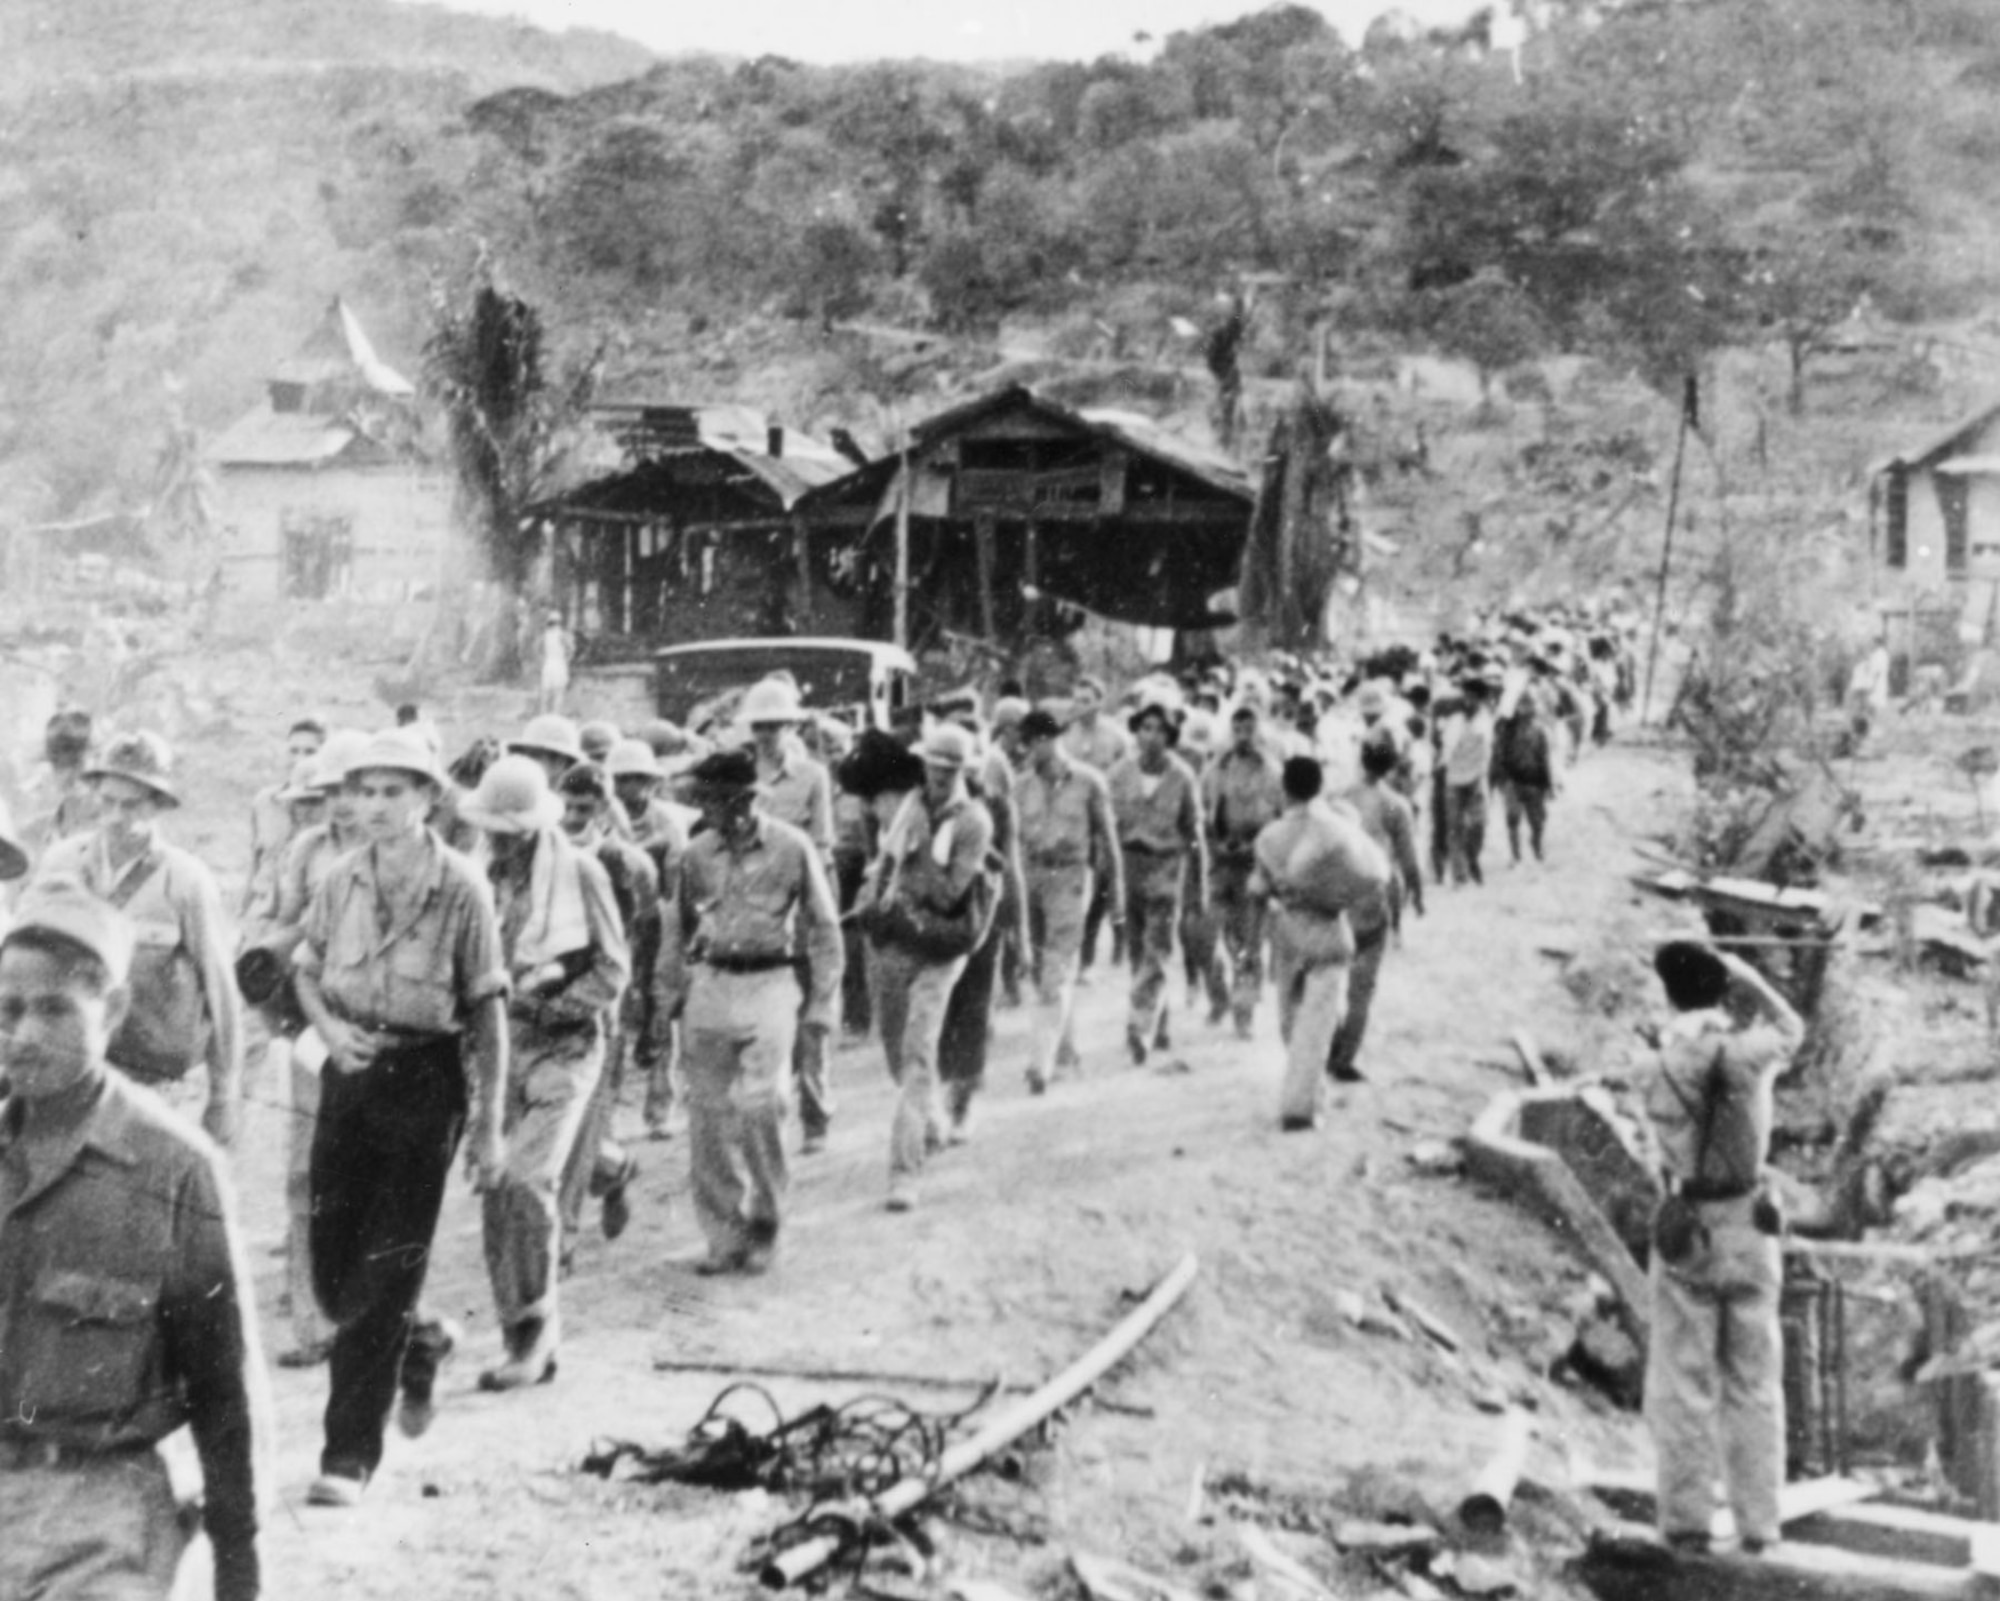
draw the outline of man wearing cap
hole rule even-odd
[[[509,983],[490,886],[479,869],[425,826],[445,784],[430,747],[406,729],[376,735],[348,766],[347,779],[364,845],[337,861],[312,897],[294,962],[299,1002],[328,1053],[310,1167],[312,1264],[320,1306],[335,1327],[320,1474],[308,1494],[316,1506],[356,1506],[382,1457],[386,1419],[401,1384],[404,1432],[418,1434],[430,1425],[437,1365],[449,1342],[411,1339],[446,1181],[469,1114],[473,1130],[470,1167],[482,1190],[501,1179],[508,1056],[506,1005]]]
[[[794,729],[804,716],[797,689],[788,676],[762,679],[744,695],[736,720],[749,729],[757,771],[757,806],[766,815],[804,832],[825,866],[830,869],[834,840],[831,782],[826,768],[808,756]],[[794,1034],[793,1069],[798,1092],[805,1153],[823,1149],[834,1108],[827,1032],[804,1026],[803,1016]],[[817,991],[816,976],[802,966],[798,976],[801,993],[808,998]]]
[[[1132,740],[1126,729],[1103,712],[1108,692],[1102,680],[1086,674],[1073,685],[1068,721],[1060,739],[1065,755],[1104,776],[1132,751]],[[1123,906],[1113,908],[1108,898],[1112,877],[1108,860],[1093,861],[1093,892],[1086,916],[1080,951],[1080,971],[1087,971],[1094,965],[1100,928],[1114,910],[1113,962],[1123,959]]]
[[[1349,972],[1355,949],[1351,915],[1385,893],[1390,866],[1351,812],[1321,803],[1322,770],[1310,757],[1288,758],[1280,775],[1286,806],[1280,817],[1261,830],[1255,845],[1250,895],[1270,906],[1269,925],[1281,1037],[1287,1046],[1287,1067],[1280,1095],[1280,1127],[1287,1131],[1309,1130],[1318,1126],[1324,1100],[1328,1058],[1345,1011]]]
[[[286,782],[259,788],[251,802],[251,863],[240,914],[247,926],[268,916],[276,900],[276,878],[286,847],[299,831],[289,798],[298,791],[303,770],[326,741],[326,726],[317,718],[308,716],[293,720],[286,733]]]
[[[1223,959],[1210,969],[1211,1022],[1231,1015],[1238,1038],[1250,1038],[1263,979],[1262,912],[1249,890],[1257,835],[1283,811],[1282,763],[1262,738],[1261,717],[1255,704],[1246,700],[1232,709],[1228,747],[1202,772],[1201,799],[1211,865],[1211,895],[1219,924]]]
[[[661,911],[627,932],[632,946],[633,976],[624,1007],[632,1057],[645,1088],[643,1115],[650,1136],[663,1138],[672,1105],[675,1031],[685,992],[685,965],[677,909],[680,877],[687,843],[686,831],[674,811],[658,795],[663,775],[652,747],[643,739],[621,740],[606,762],[617,805],[630,825],[633,845],[651,862]]]
[[[251,1601],[259,1594],[258,1503],[268,1407],[247,1269],[223,1162],[210,1144],[108,1066],[106,1051],[125,1007],[134,930],[122,914],[72,877],[42,878],[22,898],[0,948],[0,1383],[0,1596],[169,1598],[194,1524],[177,1499],[157,1443],[188,1427],[205,1481],[199,1520],[212,1545],[216,1601]]]
[[[683,1044],[694,1206],[709,1248],[702,1272],[757,1272],[767,1266],[778,1239],[787,1171],[782,1135],[794,1031],[801,1026],[823,1033],[830,1027],[843,964],[838,918],[821,854],[801,831],[762,812],[756,805],[757,767],[749,751],[729,751],[709,755],[690,774],[707,826],[690,840],[682,878],[679,910],[690,962]],[[814,988],[802,1000],[795,953],[803,948]]]
[[[581,851],[595,856],[607,877],[627,943],[632,977],[618,1005],[606,1011],[604,1062],[564,1170],[561,1193],[564,1266],[567,1270],[586,1197],[601,1200],[601,1225],[607,1239],[619,1239],[630,1222],[629,1189],[637,1174],[637,1163],[613,1137],[611,1125],[635,1042],[637,1015],[632,1006],[633,998],[650,988],[651,962],[657,960],[662,912],[657,868],[649,854],[610,831],[604,817],[614,804],[610,779],[595,764],[585,763],[566,773],[558,789],[563,808],[562,832]]]
[[[1036,953],[1037,997],[1033,1015],[1028,1083],[1032,1093],[1043,1094],[1055,1071],[1058,1053],[1069,1032],[1086,912],[1092,900],[1093,861],[1106,862],[1112,886],[1110,905],[1113,921],[1122,925],[1125,902],[1124,869],[1108,790],[1103,776],[1094,768],[1072,760],[1060,746],[1061,725],[1049,710],[1037,707],[1023,720],[1020,730],[1026,756],[1016,793],[1030,926]]]
[[[1126,945],[1133,971],[1126,1041],[1134,1063],[1143,1065],[1150,1045],[1166,1043],[1169,976],[1183,904],[1183,879],[1187,882],[1188,906],[1205,916],[1210,902],[1198,780],[1172,750],[1178,732],[1171,707],[1152,697],[1129,720],[1137,748],[1106,775],[1124,863]]]
[[[1416,849],[1414,812],[1393,784],[1401,753],[1387,726],[1375,728],[1361,743],[1360,758],[1363,779],[1335,802],[1353,814],[1387,861],[1390,872],[1381,896],[1351,907],[1348,914],[1355,945],[1344,1014],[1329,1055],[1327,1069],[1334,1081],[1355,1082],[1364,1077],[1357,1066],[1391,932],[1399,927],[1401,909],[1406,900],[1422,916],[1423,889]]]
[[[1786,1462],[1780,1317],[1782,1221],[1765,1185],[1776,1079],[1794,1057],[1806,1033],[1799,1015],[1750,964],[1698,942],[1677,939],[1659,946],[1654,961],[1671,1009],[1643,1099],[1672,1195],[1656,1225],[1651,1264],[1652,1324],[1645,1384],[1646,1412],[1657,1450],[1659,1528],[1670,1545],[1704,1550],[1709,1543],[1718,1457],[1739,1538],[1747,1551],[1757,1552],[1780,1538],[1779,1497]]]
[[[505,1149],[500,1172],[482,1195],[485,1256],[506,1358],[480,1377],[480,1388],[505,1392],[552,1378],[560,1336],[558,1278],[561,1178],[604,1062],[606,1013],[617,1004],[630,975],[629,950],[607,873],[595,857],[577,849],[562,831],[563,803],[532,759],[512,754],[495,762],[460,808],[462,817],[485,832],[491,881],[509,979],[509,1064],[503,1128]]]
[[[923,789],[906,798],[887,830],[858,904],[875,932],[871,973],[875,1010],[890,1073],[900,1090],[892,1126],[888,1210],[910,1211],[928,1154],[945,1141],[938,1103],[937,1053],[948,1003],[971,954],[988,935],[998,894],[997,871],[987,876],[994,829],[987,807],[968,793],[965,776],[977,753],[971,734],[952,724],[939,724],[917,750],[924,767]],[[971,928],[964,940],[935,937],[944,925]]]
[[[232,940],[215,879],[203,862],[160,838],[157,818],[180,803],[172,781],[172,752],[157,735],[141,733],[117,739],[84,775],[92,784],[100,821],[91,830],[50,848],[39,868],[45,875],[74,877],[125,914],[135,928],[135,951],[128,985],[132,998],[108,1052],[113,1064],[187,1112],[205,1098],[201,1119],[210,1136],[226,1148],[235,1141],[242,1094],[242,1015],[232,956]],[[205,1068],[205,1096],[197,1068]]]

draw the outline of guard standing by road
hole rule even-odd
[[[1167,1045],[1168,984],[1182,912],[1184,878],[1194,912],[1205,915],[1208,905],[1207,861],[1197,778],[1171,750],[1177,738],[1176,720],[1168,707],[1155,700],[1140,707],[1129,720],[1137,749],[1106,776],[1124,863],[1126,946],[1133,972],[1126,1041],[1134,1063],[1143,1065],[1150,1045]]]
[[[0,1418],[0,1595],[22,1598],[111,1597],[164,1600],[174,1593],[190,1526],[155,1445],[183,1426],[190,1428],[205,1480],[201,1520],[213,1548],[215,1601],[253,1601],[260,1591],[257,1508],[265,1384],[234,1202],[214,1147],[109,1068],[105,1051],[124,1011],[134,932],[126,918],[72,878],[43,879],[24,895],[0,950],[0,1063],[8,1092],[0,1101]]]
[[[485,833],[495,904],[510,981],[508,1075],[503,1126],[505,1149],[501,1171],[484,1189],[482,1225],[486,1262],[506,1357],[481,1375],[481,1389],[506,1392],[553,1378],[560,1339],[558,1280],[561,1180],[604,1064],[606,1015],[617,1005],[630,974],[630,954],[608,876],[595,856],[577,848],[561,830],[565,807],[532,759],[510,755],[493,763],[459,813]]]
[[[74,877],[127,916],[136,934],[130,981],[131,1003],[109,1048],[110,1061],[131,1077],[159,1091],[171,1106],[188,1111],[205,1099],[200,1121],[210,1136],[226,1148],[235,1141],[242,1097],[243,1026],[229,931],[217,882],[202,861],[161,839],[157,818],[178,805],[169,746],[154,734],[140,733],[117,739],[83,775],[95,792],[99,820],[93,829],[51,847],[39,867],[43,875]]]
[[[1058,1052],[1069,1031],[1087,910],[1092,898],[1094,859],[1106,862],[1112,880],[1111,915],[1122,926],[1125,891],[1122,860],[1106,782],[1095,769],[1072,760],[1059,745],[1061,725],[1050,711],[1037,707],[1022,720],[1020,730],[1025,756],[1016,794],[1037,988],[1027,1080],[1032,1093],[1043,1094],[1055,1072]]]
[[[788,677],[770,677],[751,686],[738,710],[738,721],[749,728],[757,772],[758,807],[764,814],[803,832],[830,874],[834,841],[832,786],[827,769],[807,753],[795,730],[804,717],[797,689]],[[829,1032],[807,1026],[802,1014],[793,1039],[793,1066],[803,1131],[802,1150],[809,1155],[824,1147],[834,1107],[830,1078]],[[806,1006],[820,989],[816,975],[806,965],[810,956],[801,950],[798,983]]]
[[[475,863],[446,847],[425,824],[445,785],[429,746],[409,731],[378,734],[356,757],[347,774],[365,846],[340,860],[313,898],[295,961],[298,1000],[329,1054],[310,1168],[313,1272],[322,1310],[335,1325],[320,1474],[308,1494],[313,1505],[356,1506],[382,1457],[386,1419],[401,1382],[403,1431],[419,1434],[430,1424],[438,1350],[410,1340],[447,1178],[470,1110],[474,1136],[469,1167],[482,1190],[497,1183],[503,1171],[508,983],[491,889]]]
[[[1282,764],[1265,743],[1256,706],[1244,701],[1231,713],[1229,745],[1202,773],[1202,811],[1208,831],[1211,893],[1225,959],[1211,968],[1211,1022],[1231,1015],[1238,1038],[1249,1039],[1263,979],[1262,914],[1249,892],[1257,834],[1283,810]],[[1226,990],[1220,976],[1227,971]]]
[[[684,1045],[693,1199],[709,1251],[698,1272],[761,1272],[768,1266],[777,1243],[788,1176],[782,1135],[795,1028],[828,1031],[842,970],[841,940],[833,898],[820,853],[800,831],[756,809],[756,760],[745,750],[706,757],[690,774],[707,826],[691,839],[682,878],[680,911],[690,962]],[[802,998],[793,953],[803,949],[814,988]]]
[[[1674,1014],[1664,1028],[1657,1067],[1643,1098],[1671,1185],[1654,1227],[1652,1320],[1644,1401],[1657,1452],[1659,1528],[1674,1547],[1705,1549],[1709,1542],[1718,1452],[1739,1539],[1753,1553],[1779,1539],[1785,1440],[1780,1315],[1782,1221],[1764,1183],[1773,1121],[1773,1086],[1805,1038],[1801,1017],[1754,968],[1701,942],[1677,940],[1659,946],[1654,962]]]

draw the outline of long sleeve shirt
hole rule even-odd
[[[829,1025],[843,970],[844,953],[835,900],[821,855],[801,831],[767,816],[753,813],[753,826],[741,838],[726,841],[712,830],[697,834],[689,843],[681,881],[680,920],[691,962],[789,962],[797,943],[805,953],[813,985],[801,1021]]]
[[[233,934],[217,884],[207,867],[190,853],[155,838],[146,850],[122,866],[112,865],[102,831],[92,831],[52,846],[39,867],[39,877],[78,877],[95,895],[120,904],[133,925],[139,949],[163,953],[178,948],[188,959],[205,1007],[208,1030],[200,1054],[211,1075],[210,1095],[234,1101],[240,1094],[242,1062],[242,1003],[234,979]]]
[[[260,1457],[269,1411],[249,1278],[229,1187],[215,1148],[180,1125],[159,1103],[112,1073],[45,1103],[0,1103],[0,1438],[50,1441],[74,1450],[109,1454],[152,1445],[184,1425],[190,1428],[204,1477],[204,1522],[216,1552],[219,1595],[246,1599],[257,1594],[257,1501]]]

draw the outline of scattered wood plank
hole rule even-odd
[[[1538,1087],[1546,1086],[1550,1081],[1551,1075],[1536,1043],[1525,1029],[1515,1031],[1510,1037],[1510,1043],[1531,1085]]]
[[[1948,1567],[1969,1567],[1972,1561],[1975,1535],[1983,1526],[2000,1534],[2000,1527],[1913,1509],[1871,1502],[1813,1514],[1785,1527],[1786,1540],[1834,1547],[1853,1552]]]
[[[1423,1334],[1447,1352],[1458,1355],[1463,1349],[1463,1342],[1449,1326],[1420,1303],[1397,1291],[1385,1287],[1381,1294],[1390,1308],[1413,1323]]]
[[[1197,1601],[1192,1591],[1114,1558],[1073,1551],[1069,1560],[1077,1578],[1092,1601]]]
[[[1593,1542],[1578,1565],[1578,1576],[1602,1601],[1981,1601],[1988,1593],[1983,1579],[1970,1570],[1903,1562],[1826,1547],[1784,1543],[1755,1557],[1728,1551],[1697,1554],[1671,1552],[1645,1529],[1627,1525],[1613,1538]]]
[[[1263,1530],[1252,1524],[1238,1523],[1235,1528],[1239,1541],[1258,1569],[1286,1589],[1313,1601],[1336,1601],[1321,1581],[1301,1564],[1278,1548]]]

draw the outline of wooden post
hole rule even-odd
[[[801,633],[814,634],[814,590],[810,557],[809,526],[804,518],[795,516],[792,520],[799,587],[798,623]]]
[[[974,533],[982,633],[988,644],[998,644],[994,598],[995,547],[996,531],[994,514],[989,510],[982,510],[975,515]]]
[[[1640,723],[1644,725],[1649,715],[1673,546],[1673,536],[1679,497],[1686,440],[1690,425],[1695,393],[1695,378],[1691,374],[1685,380],[1675,454],[1670,479],[1670,490],[1662,557],[1657,586],[1656,603],[1641,700]]]
[[[909,451],[906,438],[900,449],[897,483],[899,487],[895,525],[894,643],[905,650],[909,647],[908,615],[910,555],[909,511],[911,495]]]
[[[1024,524],[1024,584],[1029,593],[1023,616],[1023,635],[1031,639],[1037,635],[1042,613],[1042,606],[1039,589],[1039,566],[1038,533],[1033,517],[1029,515]]]

